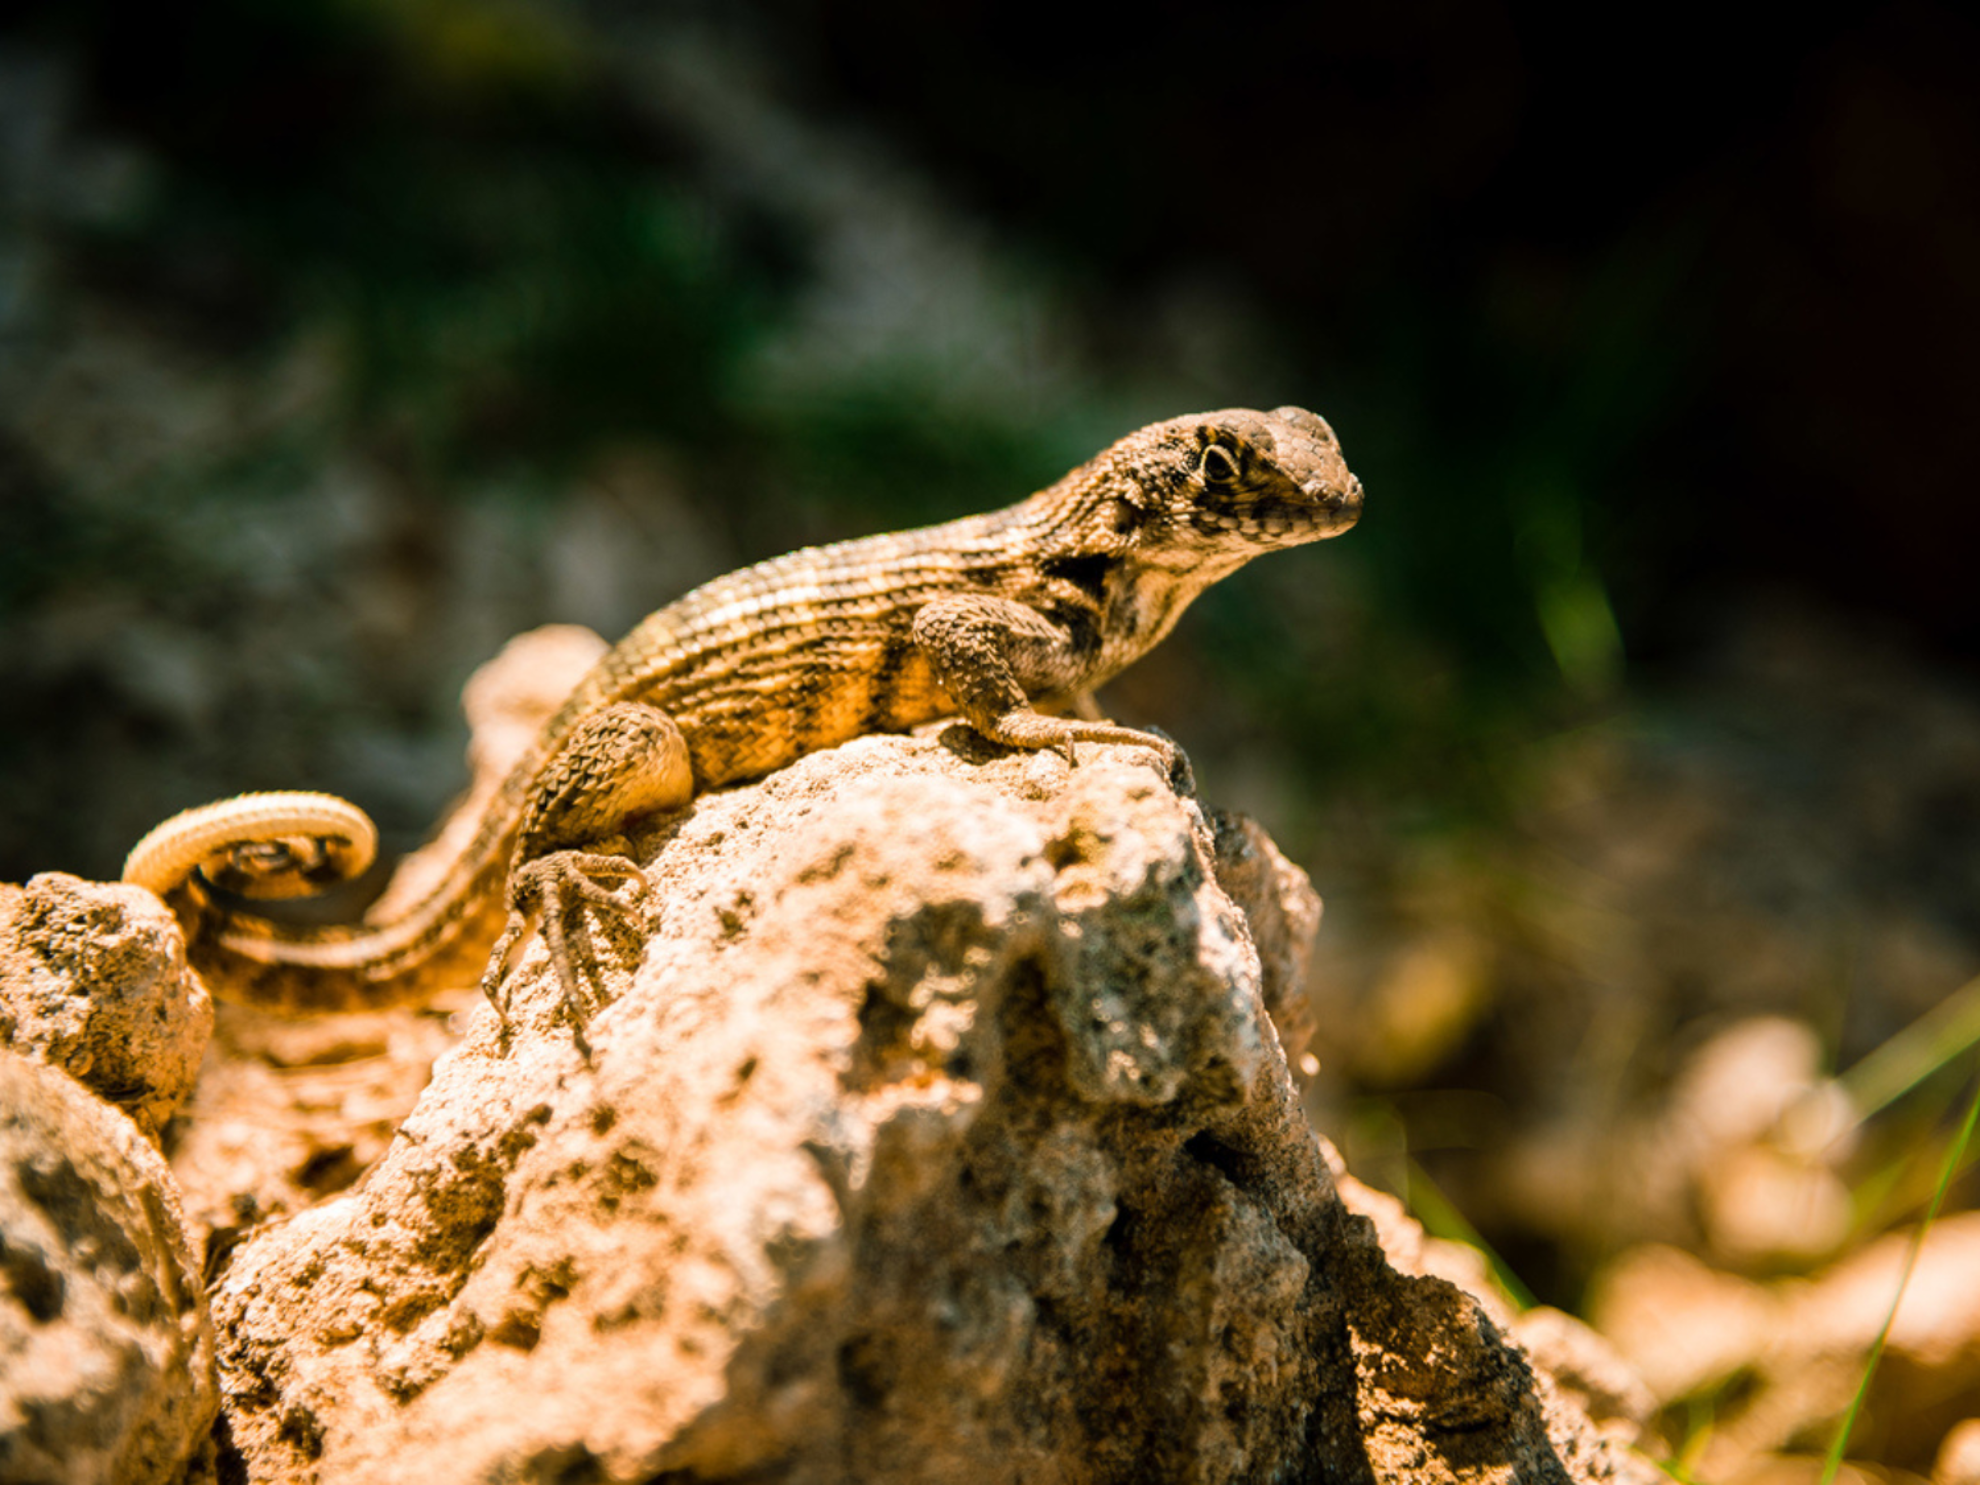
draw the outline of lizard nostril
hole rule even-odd
[[[1335,486],[1324,478],[1317,478],[1302,486],[1302,494],[1327,509],[1338,509],[1344,506],[1358,505],[1363,497],[1359,480],[1350,476],[1345,485]]]

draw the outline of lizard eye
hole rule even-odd
[[[1236,459],[1220,445],[1210,444],[1204,450],[1201,462],[1201,473],[1206,483],[1213,485],[1227,485],[1235,482],[1240,474]]]

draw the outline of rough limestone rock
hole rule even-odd
[[[62,873],[35,875],[24,888],[0,883],[0,1044],[23,1056],[60,1067],[130,1116],[154,1141],[194,1085],[213,1023],[212,1003],[187,963],[178,924],[154,895],[134,886],[91,882]]]
[[[1265,979],[1245,919],[1216,878],[1220,858],[1278,939],[1266,956],[1282,983],[1304,953],[1288,940],[1318,913],[1309,887],[1232,821],[1218,831],[1134,749],[1083,747],[1077,769],[1055,754],[1006,755],[953,728],[934,736],[865,739],[717,796],[630,844],[650,873],[643,937],[589,919],[598,1002],[580,1030],[536,942],[507,978],[508,1025],[481,1011],[381,1160],[354,1189],[244,1241],[214,1294],[233,1460],[250,1481],[884,1481],[1653,1480],[1647,1464],[1557,1398],[1477,1302],[1455,1284],[1391,1267],[1370,1224],[1338,1200],[1324,1147],[1305,1122],[1260,991]]]
[[[1214,843],[1214,872],[1219,887],[1243,913],[1259,963],[1264,1006],[1276,1030],[1284,1059],[1297,1066],[1312,1035],[1313,1023],[1305,983],[1323,907],[1305,872],[1286,858],[1266,831],[1250,817],[1227,812],[1209,811]]]
[[[62,1072],[0,1050],[0,1479],[12,1485],[146,1485],[183,1479],[189,1462],[204,1458],[218,1403],[212,1338],[200,1274],[184,1235],[170,1173],[158,1152],[130,1121]]]
[[[1323,1142],[1336,1190],[1347,1208],[1371,1221],[1388,1262],[1404,1274],[1436,1276],[1458,1287],[1477,1301],[1493,1324],[1513,1337],[1536,1366],[1539,1397],[1552,1431],[1576,1431],[1584,1419],[1624,1451],[1645,1438],[1656,1413],[1656,1398],[1612,1343],[1575,1317],[1542,1305],[1522,1312],[1500,1286],[1478,1248],[1430,1236],[1395,1197],[1363,1185],[1348,1174],[1336,1151]]]

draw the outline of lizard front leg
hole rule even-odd
[[[1153,734],[1091,719],[1049,717],[1032,707],[1031,695],[1085,690],[1085,678],[1069,631],[1033,608],[1012,600],[977,593],[936,597],[917,611],[911,628],[915,644],[928,656],[936,677],[969,724],[990,740],[1028,749],[1054,748],[1076,764],[1075,742],[1126,743],[1155,749],[1167,768],[1173,768],[1179,756],[1174,744]]]
[[[646,881],[638,867],[623,857],[583,848],[619,831],[633,817],[679,808],[692,798],[693,780],[687,745],[677,725],[665,712],[642,702],[609,705],[584,719],[545,762],[534,780],[517,835],[508,882],[508,921],[483,977],[482,989],[506,1023],[506,1010],[495,989],[531,933],[541,926],[566,1001],[581,1023],[586,1005],[572,957],[571,921],[583,905],[624,921],[633,909],[603,884],[635,883],[635,900],[646,892]]]

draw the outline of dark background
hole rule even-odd
[[[1408,496],[1437,504],[1407,535],[1421,565],[1451,544],[1475,567],[1508,567],[1504,486],[1551,462],[1577,483],[1633,658],[1679,658],[1717,605],[1765,585],[1791,589],[1971,664],[1980,632],[1972,569],[1980,525],[1964,443],[1980,380],[1980,30],[1948,6],[1809,6],[1784,23],[1741,26],[1737,7],[1688,5],[1605,12],[1523,4],[1239,7],[1152,6],[1132,25],[1068,46],[1058,5],[965,5],[936,33],[915,5],[818,5],[788,48],[818,106],[871,118],[960,199],[1072,265],[1104,320],[1130,319],[1147,288],[1182,270],[1233,284],[1266,308],[1300,378],[1406,425]]]
[[[173,809],[249,787],[327,787],[359,799],[408,847],[461,781],[458,686],[512,631],[558,618],[616,633],[706,576],[801,545],[1012,501],[1143,421],[1216,406],[1304,403],[1332,419],[1370,498],[1357,531],[1226,583],[1107,703],[1183,738],[1208,797],[1255,810],[1329,898],[1323,1049],[1337,1131],[1403,1125],[1436,1150],[1403,1085],[1485,1091],[1489,1147],[1590,1113],[1577,1087],[1662,1088],[1700,1028],[1757,1009],[1805,1017],[1844,1066],[1980,967],[1980,764],[1973,759],[1979,521],[1966,455],[1980,375],[1980,31],[1948,5],[1819,6],[1744,29],[1724,5],[1581,11],[1531,5],[1141,6],[1104,21],[1068,5],[828,3],[735,7],[236,1],[183,6],[41,5],[0,30],[0,695],[0,878],[54,867],[111,876],[136,835]],[[1612,1234],[1551,1230],[1462,1163],[1442,1168],[1542,1286],[1569,1295]],[[1402,1061],[1365,1043],[1412,952],[1451,939],[1459,1013]],[[1599,970],[1539,909],[1569,857],[1634,917],[1630,974]],[[1634,1020],[1621,1059],[1564,1071],[1623,997]],[[1791,945],[1777,973],[1730,972],[1757,932]],[[1571,836],[1553,805],[1585,773]],[[1656,836],[1654,871],[1615,854]]]

